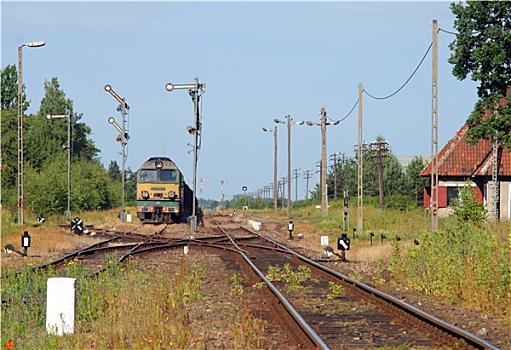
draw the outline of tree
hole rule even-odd
[[[356,160],[347,156],[345,153],[341,153],[337,159],[336,163],[336,167],[331,170],[327,175],[327,181],[329,198],[333,198],[335,182],[337,185],[337,197],[342,198],[345,190],[352,196],[357,193],[357,169]],[[316,191],[319,193],[319,185],[314,193],[317,197]],[[333,181],[335,176],[337,177],[337,181]]]
[[[472,186],[472,182],[469,178],[465,182],[465,186],[461,187],[459,191],[460,197],[456,204],[454,208],[454,216],[461,222],[468,222],[476,224],[480,224],[486,221],[488,213],[485,208],[483,203],[477,200],[475,191]]]
[[[7,65],[1,72],[1,110],[4,111],[14,108],[17,110],[17,97],[18,89],[17,85],[18,81],[17,70],[15,65]],[[23,92],[23,100],[25,100],[25,96]],[[28,103],[25,107],[28,108]]]
[[[125,171],[125,192],[126,200],[134,204],[136,203],[137,177],[137,172],[132,170],[128,167]]]
[[[121,183],[122,179],[122,173],[120,168],[116,160],[112,160],[109,165],[107,173],[108,173],[108,175],[113,181]]]
[[[503,147],[511,149],[511,83],[511,1],[470,1],[466,3],[452,3],[450,7],[456,18],[454,26],[459,32],[453,42],[449,44],[452,54],[448,61],[453,65],[453,75],[463,81],[470,73],[473,81],[479,81],[478,94],[480,99],[467,120],[468,130],[467,135],[470,142],[475,144],[481,139],[486,139],[492,142],[497,141]]]
[[[389,153],[389,155],[383,159],[384,167],[383,178],[384,176],[384,192],[385,196],[398,195],[405,194],[405,188],[404,184],[405,182],[403,170],[403,167],[395,155]]]
[[[10,190],[15,188],[17,179],[17,171],[18,167],[17,162],[18,129],[17,116],[17,108],[18,100],[17,96],[18,88],[17,70],[15,65],[7,65],[1,72],[1,107],[1,162],[2,166],[1,171],[1,176],[4,204],[9,195]],[[23,92],[22,96],[23,102],[23,112],[29,107],[30,102],[26,98],[23,84]]]
[[[425,177],[419,177],[420,172],[422,171],[425,165],[423,158],[419,156],[415,156],[406,168],[405,172],[404,181],[404,193],[410,196],[416,200],[417,205],[422,205],[424,195],[423,191],[425,187],[429,186],[430,179]]]
[[[76,114],[73,110],[73,100],[67,99],[64,91],[60,89],[58,80],[55,76],[50,82],[46,81],[44,82],[45,95],[41,101],[39,110],[36,116],[27,119],[26,128],[26,162],[37,169],[41,169],[46,161],[51,158],[57,153],[63,152],[63,145],[67,145],[68,141],[68,124],[66,119],[49,120],[45,117],[49,114],[58,115],[68,114],[73,115],[71,125],[71,142],[73,159],[83,158],[88,160],[92,160],[96,158],[99,151],[89,137],[91,130],[89,126],[79,122],[82,116],[81,114]]]

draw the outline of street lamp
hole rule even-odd
[[[321,117],[321,122],[319,123],[307,121],[307,125],[312,126],[321,126],[322,148],[321,171],[321,192],[321,207],[323,215],[327,215],[328,211],[327,198],[328,198],[326,176],[326,125],[338,125],[340,122],[340,120],[335,120],[327,121],[327,115],[326,111],[323,106],[320,113]]]
[[[24,46],[31,47],[41,47],[45,45],[45,41],[37,41],[24,44],[18,47],[18,96],[17,100],[18,106],[18,117],[17,115],[18,123],[18,223],[17,221],[18,226],[22,226],[24,222],[24,190],[23,165],[24,161],[23,156],[23,93],[22,70],[22,49]]]
[[[121,98],[112,88],[108,83],[104,88],[104,89],[112,95],[120,104],[118,109],[121,113],[122,119],[122,128],[118,125],[113,117],[108,117],[108,122],[114,126],[119,132],[120,136],[117,140],[121,142],[122,150],[122,169],[121,173],[122,179],[122,192],[121,207],[121,211],[119,216],[122,222],[125,222],[125,211],[124,207],[125,197],[125,168],[126,154],[125,150],[129,137],[128,133],[127,133],[125,124],[126,110],[130,109],[129,105],[125,102],[125,98]]]
[[[274,123],[287,124],[288,136],[288,174],[287,176],[288,192],[287,215],[289,220],[291,217],[291,126],[292,124],[303,125],[304,123],[305,122],[301,120],[299,121],[292,122],[293,119],[288,115],[286,116],[287,120],[287,123],[283,121],[276,118],[274,119]]]
[[[277,182],[278,184],[277,173],[277,126],[275,126],[273,130],[265,127],[263,129],[264,132],[272,132],[274,135],[274,179],[273,194],[274,214],[277,215],[278,211],[278,189]]]
[[[188,126],[187,129],[190,134],[194,136],[193,157],[193,195],[192,214],[190,222],[191,227],[191,231],[197,231],[196,201],[196,187],[197,167],[198,149],[200,149],[201,124],[201,117],[199,109],[199,100],[206,85],[203,83],[199,83],[199,80],[196,76],[194,84],[177,84],[167,83],[164,88],[169,92],[175,89],[187,89],[194,103],[194,126]]]
[[[72,149],[71,142],[71,124],[72,116],[71,114],[61,115],[54,115],[48,114],[47,117],[48,120],[55,119],[62,119],[67,120],[68,127],[67,128],[68,137],[67,144],[63,145],[63,147],[67,152],[68,156],[67,169],[68,173],[67,178],[68,185],[67,186],[68,193],[67,204],[66,217],[69,218],[71,213],[70,208],[70,191],[71,187],[70,176],[70,169],[71,147]]]

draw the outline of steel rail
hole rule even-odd
[[[303,331],[310,341],[316,348],[329,349],[327,345],[319,336],[302,317],[292,305],[278,289],[266,277],[252,262],[238,245],[232,237],[223,230],[216,218],[212,216],[213,219],[217,225],[231,241],[234,246],[238,249],[238,253],[258,276],[267,286],[272,293],[276,296],[286,311]]]
[[[489,349],[500,350],[496,346],[477,336],[436,317],[403,301],[361,282],[352,279],[345,275],[326,266],[320,264],[267,237],[261,235],[243,226],[237,222],[231,219],[231,221],[243,229],[251,233],[259,236],[263,239],[279,247],[283,250],[293,255],[300,260],[303,261],[332,276],[342,280],[346,283],[352,285],[353,287],[384,301],[402,310],[406,310],[410,314],[417,318],[454,337],[463,340],[469,345],[479,349]]]

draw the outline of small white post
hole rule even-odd
[[[47,281],[47,308],[46,327],[47,333],[54,334],[60,336],[64,334],[72,334],[74,331],[75,305],[76,295],[76,278],[49,278]]]

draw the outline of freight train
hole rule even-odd
[[[195,200],[196,215],[199,219],[198,222],[202,221],[202,212],[198,206],[197,198],[194,198],[193,192],[186,183],[183,174],[172,160],[166,157],[151,157],[141,165],[137,172],[137,216],[143,224],[177,223],[181,222],[185,222],[193,215],[193,200]]]

